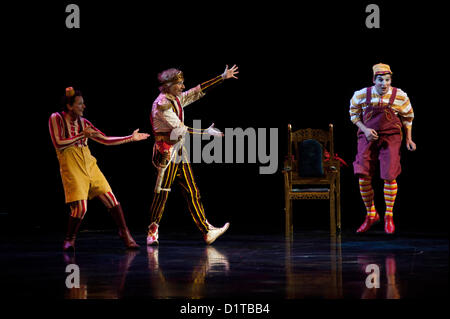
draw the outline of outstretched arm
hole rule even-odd
[[[225,71],[220,75],[208,81],[204,82],[200,85],[202,91],[205,92],[206,90],[211,88],[223,82],[224,80],[232,78],[238,79],[235,75],[239,73],[237,65],[235,65],[230,69],[229,70],[228,65],[226,65]]]
[[[115,137],[107,136],[102,132],[96,128],[89,122],[87,121],[88,126],[83,130],[83,134],[87,137],[99,143],[106,145],[118,145],[131,142],[144,140],[148,138],[150,134],[144,133],[139,133],[139,129],[136,129],[131,135],[120,137]]]
[[[237,79],[236,74],[240,73],[237,66],[235,64],[230,70],[227,65],[226,65],[225,71],[221,74],[209,80],[204,82],[197,86],[187,91],[182,93],[181,100],[182,107],[184,107],[199,99],[204,96],[205,92],[216,86],[222,82],[227,79],[233,78]]]

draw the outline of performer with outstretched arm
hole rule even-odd
[[[416,145],[412,140],[412,124],[414,113],[409,99],[406,93],[400,89],[391,87],[392,73],[389,65],[380,63],[373,66],[373,86],[356,91],[351,99],[349,112],[351,120],[358,128],[358,141],[356,158],[353,164],[355,173],[359,178],[359,189],[367,211],[366,217],[364,222],[356,232],[360,233],[365,232],[380,219],[374,204],[374,192],[372,186],[372,178],[378,164],[380,168],[380,176],[384,181],[384,196],[386,207],[384,218],[385,222],[385,232],[389,234],[394,233],[393,210],[398,188],[396,180],[401,171],[400,158],[400,148],[403,136],[402,131],[403,125],[406,135],[406,146],[409,151],[416,151]]]
[[[180,185],[187,202],[188,208],[194,221],[202,233],[207,244],[211,244],[229,228],[229,222],[220,228],[213,227],[206,218],[203,206],[200,200],[200,194],[195,182],[191,166],[183,149],[183,137],[188,132],[192,134],[209,134],[215,136],[223,136],[223,134],[211,125],[207,130],[201,131],[186,127],[184,123],[184,113],[183,108],[204,96],[206,91],[228,79],[233,78],[237,79],[238,68],[235,64],[230,70],[227,65],[224,73],[185,92],[183,72],[174,68],[163,71],[158,75],[158,79],[161,84],[159,88],[160,93],[153,104],[150,119],[155,139],[152,162],[158,171],[158,176],[153,199],[150,210],[150,224],[148,228],[147,245],[158,244],[159,226],[172,183],[176,180]]]
[[[91,154],[87,143],[89,138],[104,145],[117,145],[125,143],[144,140],[148,138],[149,134],[139,133],[139,129],[135,130],[132,135],[121,137],[109,137],[93,126],[86,118],[82,117],[86,106],[81,92],[68,87],[63,99],[64,111],[53,113],[49,120],[49,128],[52,141],[55,148],[60,167],[61,176],[65,193],[65,201],[70,207],[70,213],[67,232],[63,246],[63,251],[75,251],[75,238],[82,220],[87,210],[87,199],[98,197],[108,209],[119,229],[119,235],[124,241],[127,248],[135,250],[139,247],[131,236],[127,227],[121,206],[112,191],[110,186],[97,165],[96,160]]]

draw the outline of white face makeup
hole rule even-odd
[[[378,94],[380,95],[384,95],[388,92],[390,87],[391,87],[391,74],[385,74],[383,75],[377,75],[374,81],[374,84]]]

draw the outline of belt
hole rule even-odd
[[[155,136],[155,140],[156,142],[160,142],[162,141],[167,143],[168,144],[173,145],[179,142],[177,141],[179,140],[171,140],[170,137],[170,132],[160,132],[154,134]]]
[[[154,135],[157,136],[170,136],[171,132],[154,132]]]

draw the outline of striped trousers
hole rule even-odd
[[[184,198],[185,197],[189,211],[195,223],[202,233],[205,234],[209,231],[209,225],[206,219],[204,210],[199,191],[194,179],[191,166],[188,161],[177,161],[178,153],[175,159],[170,162],[164,173],[161,186],[163,188],[171,188],[171,187],[175,180],[181,187]],[[150,224],[155,223],[159,224],[163,214],[165,206],[169,193],[168,191],[162,191],[159,193],[154,192],[154,195],[150,210],[151,219]],[[161,155],[159,152],[155,151],[154,158],[154,162],[159,162]]]

